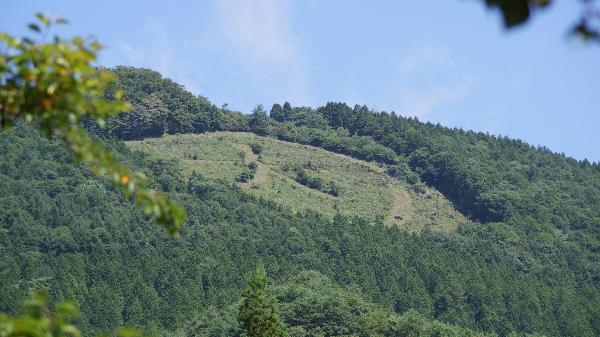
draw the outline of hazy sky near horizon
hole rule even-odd
[[[391,111],[447,126],[486,132],[522,139],[534,145],[541,145],[576,158],[600,162],[600,64],[600,47],[593,45],[584,45],[567,37],[567,32],[582,10],[578,1],[558,1],[547,11],[536,13],[531,23],[509,32],[503,30],[498,13],[486,10],[480,0],[364,1],[339,0],[323,1],[312,0],[116,1],[23,0],[4,3],[0,18],[0,31],[22,35],[37,11],[69,18],[70,26],[54,31],[62,35],[92,35],[108,47],[101,52],[99,63],[106,66],[127,65],[154,69],[184,86],[193,93],[205,96],[218,106],[226,102],[234,110],[248,112],[258,103],[269,109],[274,102],[290,101],[294,105],[320,106],[329,101],[344,101],[350,105],[363,104],[380,111]]]

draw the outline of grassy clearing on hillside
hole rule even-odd
[[[238,185],[254,195],[269,199],[298,211],[313,210],[331,216],[339,212],[346,215],[365,217],[373,221],[384,221],[388,224],[401,226],[412,232],[418,232],[425,227],[441,231],[453,231],[459,222],[468,221],[454,210],[449,202],[434,190],[429,189],[423,194],[418,193],[385,174],[385,168],[374,164],[309,146],[280,141],[275,139],[257,136],[251,133],[217,132],[206,134],[169,135],[165,137],[126,142],[132,149],[146,152],[153,158],[171,159],[181,161],[185,175],[195,171],[210,179],[234,182],[248,163],[257,162],[257,169],[253,180]],[[298,170],[302,170],[313,176],[336,185],[340,189],[337,197],[299,184],[296,180]],[[251,144],[260,144],[260,154],[252,153]]]

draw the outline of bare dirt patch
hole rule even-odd
[[[388,216],[385,221],[386,224],[391,225],[401,226],[414,217],[414,207],[412,199],[409,193],[405,189],[400,187],[393,184],[388,185],[392,191],[392,193],[394,198],[393,202],[392,207]]]

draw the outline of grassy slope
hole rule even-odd
[[[279,203],[298,211],[310,209],[331,216],[335,215],[338,211],[343,214],[365,217],[371,220],[382,220],[391,225],[398,225],[410,231],[418,232],[426,227],[438,231],[453,231],[459,223],[468,221],[452,208],[451,204],[439,193],[432,189],[426,189],[424,193],[418,193],[408,186],[386,175],[385,169],[374,164],[309,146],[301,145],[258,136],[251,133],[223,132],[204,134],[169,135],[165,137],[126,142],[132,149],[146,151],[152,158],[173,159],[181,161],[187,174],[195,170],[210,179],[233,182],[242,171],[244,165],[255,160],[259,166],[253,180],[240,186],[253,194]],[[302,167],[312,175],[320,177],[325,181],[333,181],[340,189],[339,196],[335,197],[304,186],[295,181],[294,167]],[[249,145],[254,143],[262,144],[263,150],[259,157],[253,154]]]

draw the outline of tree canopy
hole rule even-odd
[[[107,177],[128,196],[132,196],[146,215],[154,217],[159,225],[166,229],[169,234],[175,234],[185,217],[185,211],[159,192],[146,188],[146,179],[144,175],[130,170],[116,161],[113,156],[98,143],[90,138],[80,124],[83,119],[93,120],[100,125],[104,125],[107,118],[130,109],[130,104],[124,101],[122,91],[116,90],[110,100],[104,97],[105,92],[115,83],[115,76],[104,69],[95,68],[92,64],[96,59],[97,52],[102,48],[95,40],[76,37],[66,41],[55,35],[52,40],[46,41],[51,27],[55,24],[65,24],[66,20],[59,18],[53,19],[38,13],[36,23],[29,24],[29,29],[37,34],[36,38],[18,38],[0,32],[0,124],[5,128],[11,126],[17,119],[32,123],[38,127],[48,136],[56,136],[64,141],[76,159],[89,165],[95,174]]]
[[[276,300],[267,287],[267,276],[263,263],[258,265],[254,274],[248,276],[247,283],[248,287],[242,294],[242,301],[239,311],[239,319],[241,326],[241,337],[287,337],[286,328],[279,315]]]

